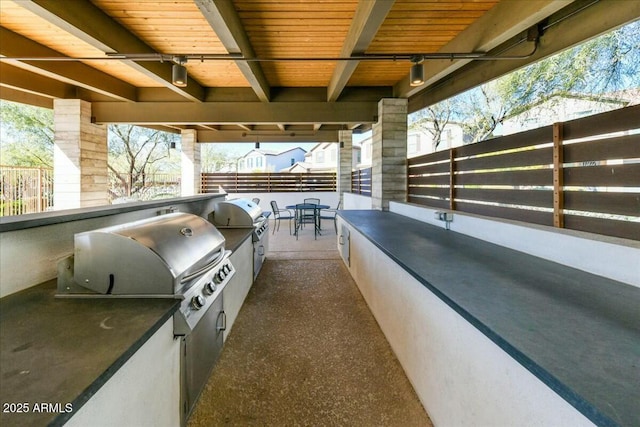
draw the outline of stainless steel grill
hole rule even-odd
[[[183,299],[179,314],[174,317],[174,334],[185,335],[191,332],[199,320],[218,296],[235,271],[229,260],[230,252],[225,250],[225,239],[213,225],[199,216],[183,213],[172,213],[156,217],[76,234],[74,244],[74,256],[64,261],[59,268],[58,285],[58,295],[72,297],[162,297]]]
[[[214,205],[214,210],[210,216],[210,220],[219,228],[253,228],[252,238],[254,247],[254,278],[257,276],[265,259],[268,248],[268,228],[269,230],[268,218],[258,205],[247,199],[218,200]]]
[[[254,228],[253,240],[256,241],[260,240],[268,229],[268,219],[258,205],[247,199],[234,199],[218,201],[214,204],[214,210],[211,216],[212,222],[219,228]]]

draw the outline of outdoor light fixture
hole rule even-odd
[[[424,57],[420,56],[416,56],[411,59],[412,64],[410,71],[410,86],[416,87],[424,84],[424,71],[422,63]]]
[[[187,70],[184,65],[187,61],[186,56],[177,56],[172,59],[175,63],[172,67],[172,84],[178,87],[187,87]]]
[[[176,144],[173,140],[171,143],[170,141],[170,149],[174,149],[176,148]]]
[[[340,141],[340,148],[344,148],[344,141]]]
[[[260,148],[260,144],[261,143],[257,142],[255,144],[255,149],[259,149]]]

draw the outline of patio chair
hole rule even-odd
[[[298,232],[301,227],[302,229],[304,224],[312,224],[314,228],[314,236],[317,240],[317,236],[319,228],[319,224],[318,209],[305,209],[305,205],[313,204],[308,202],[301,204],[296,204],[295,232],[296,238],[297,240],[298,236]]]
[[[300,222],[300,226],[302,226],[306,223],[311,223],[311,219],[315,219],[319,220],[319,218],[316,218],[316,214],[315,210],[307,209],[300,212],[300,214],[304,216],[304,220]],[[320,203],[320,199],[318,198],[307,198],[303,199],[303,204],[310,204],[319,205]]]
[[[304,204],[312,204],[319,205],[320,203],[320,199],[318,198],[307,198],[303,199]]]
[[[289,231],[292,235],[291,228],[291,220],[295,219],[295,214],[291,210],[287,209],[279,209],[276,200],[270,201],[271,207],[274,217],[275,224],[274,225],[272,234],[274,234],[277,228],[279,230],[281,220],[284,219],[288,220],[289,224]]]
[[[334,224],[334,228],[337,235],[337,212],[340,208],[341,202],[339,201],[335,209],[321,209],[320,214],[319,220],[321,221],[323,219],[332,220]]]

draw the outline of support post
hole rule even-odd
[[[564,216],[563,212],[564,206],[563,171],[563,123],[554,123],[553,126],[553,219],[554,227],[563,228],[564,226]]]
[[[91,103],[78,99],[55,99],[54,107],[54,210],[67,209],[105,205],[109,203],[108,192],[109,184],[107,162],[107,126],[93,124],[91,118]]]
[[[389,201],[407,202],[407,108],[408,104],[407,99],[401,98],[381,99],[378,104],[378,122],[373,125],[372,150],[371,186],[372,208],[379,210],[389,210]]]
[[[185,129],[181,131],[181,167],[182,171],[181,188],[181,196],[189,196],[197,194],[201,192],[201,148],[197,141],[197,131],[193,129]]]
[[[449,171],[450,175],[449,180],[449,209],[454,211],[456,207],[455,204],[455,163],[456,149],[452,147],[449,151],[450,156],[449,157]]]
[[[353,153],[352,144],[353,132],[350,130],[339,130],[338,135],[339,143],[338,147],[339,151],[338,168],[337,187],[338,197],[340,202],[343,202],[343,193],[351,191],[351,175],[353,164]]]

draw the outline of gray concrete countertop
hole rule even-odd
[[[217,198],[225,197],[224,194],[211,193],[206,194],[148,201],[139,201],[127,203],[94,207],[72,209],[28,214],[5,217],[0,217],[0,232],[19,230],[55,224],[101,217],[155,208],[165,208],[188,203],[199,202]]]
[[[224,236],[225,240],[225,249],[235,251],[246,239],[251,237],[253,230],[252,228],[218,228],[218,231]]]
[[[2,406],[0,413],[0,426],[27,426],[62,425],[74,414],[67,409],[76,411],[93,396],[132,355],[170,318],[179,306],[179,300],[170,299],[55,299],[56,281],[51,281],[0,299],[0,398]],[[54,404],[46,412],[35,412],[34,404]],[[25,409],[24,403],[29,404],[28,413],[14,413],[18,409]]]
[[[640,288],[615,281],[427,224],[393,213],[377,211],[340,211],[339,215],[437,296],[598,426],[639,426],[640,378]]]

